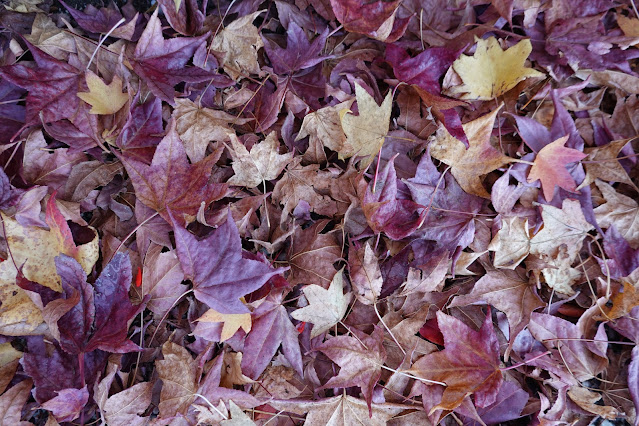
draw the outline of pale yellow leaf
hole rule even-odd
[[[485,40],[476,38],[477,44],[476,50],[473,56],[462,55],[451,65],[463,82],[462,85],[449,88],[448,93],[461,99],[474,100],[490,100],[502,95],[516,86],[519,82],[532,77],[543,77],[544,74],[534,69],[525,67],[525,62],[532,49],[531,41],[526,39],[503,51],[496,38],[492,37]]]
[[[230,178],[228,182],[231,185],[237,185],[252,188],[256,187],[264,182],[277,178],[284,168],[293,158],[293,153],[279,154],[278,149],[280,144],[274,131],[267,136],[265,140],[254,145],[249,152],[234,134],[228,134],[231,140],[232,146],[231,154],[234,160],[232,165],[235,175]]]
[[[118,75],[114,76],[112,81],[109,85],[105,84],[103,80],[90,70],[86,72],[86,82],[90,92],[78,92],[77,96],[91,106],[90,114],[106,115],[113,114],[120,110],[127,102],[129,98],[127,93],[122,93],[122,87],[123,81]]]
[[[220,342],[224,342],[234,335],[241,327],[247,334],[251,329],[252,324],[250,313],[236,314],[225,314],[217,312],[213,309],[209,309],[205,314],[196,320],[202,322],[216,323],[220,322],[224,323],[221,335]]]
[[[312,284],[303,288],[304,294],[309,303],[309,305],[292,312],[291,315],[296,320],[312,323],[314,325],[311,334],[311,339],[328,330],[339,322],[345,314],[350,300],[350,294],[343,294],[343,268],[336,273],[328,289],[326,289],[318,285]]]
[[[488,250],[495,252],[493,264],[496,268],[510,269],[514,270],[526,257],[529,253],[530,249],[530,238],[528,234],[528,220],[520,217],[510,217],[508,218],[502,218],[501,227],[488,246]]]
[[[362,170],[367,168],[373,161],[375,157],[379,152],[383,144],[389,128],[392,105],[392,93],[388,93],[381,106],[378,106],[373,97],[369,93],[355,82],[355,90],[359,113],[358,117],[346,109],[340,111],[341,124],[347,138],[339,152],[339,158],[344,159],[354,156],[363,157],[359,165]]]

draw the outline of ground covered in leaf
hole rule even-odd
[[[8,0],[0,10],[0,257],[0,424],[7,425],[107,424],[111,425],[373,425],[598,424],[604,420],[636,424],[639,401],[639,169],[637,162],[639,115],[639,18],[633,0],[410,0],[378,1],[350,0],[160,0],[144,11],[133,5],[75,8],[59,0]]]

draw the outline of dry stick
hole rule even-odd
[[[205,396],[198,393],[194,393],[193,395],[199,397],[200,397],[215,411],[225,420],[228,420],[228,416],[223,413],[210,402]]]
[[[89,68],[97,52],[100,48],[101,46],[111,34],[118,27],[123,23],[125,22],[125,18],[121,18],[104,36],[104,37],[99,40],[98,44],[91,57],[86,67],[86,70],[89,70]]]
[[[392,332],[383,320],[376,306],[377,302],[376,300],[373,304],[374,309],[377,316],[380,321],[391,337],[395,343],[399,348],[404,355],[405,357],[406,353],[405,351],[402,347],[397,340]]]

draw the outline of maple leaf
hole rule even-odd
[[[528,182],[531,183],[540,180],[544,196],[547,201],[551,201],[556,185],[568,191],[572,192],[576,192],[576,183],[566,168],[569,163],[575,162],[584,159],[587,155],[577,150],[570,148],[564,146],[568,140],[568,136],[564,136],[545,146],[538,152],[533,165],[530,170],[528,176]]]
[[[358,250],[352,258],[349,264],[349,274],[353,285],[357,291],[356,295],[359,301],[365,304],[369,304],[376,303],[382,291],[383,280],[378,261],[374,251],[368,241],[362,249]]]
[[[609,259],[604,259],[599,261],[603,271],[611,277],[616,279],[630,276],[639,266],[639,249],[633,250],[628,243],[620,234],[613,225],[604,233],[604,250]]]
[[[409,18],[397,19],[396,14],[401,2],[400,0],[387,1],[339,0],[330,0],[331,6],[336,18],[342,23],[347,31],[364,34],[386,43],[392,43],[402,36],[406,30]]]
[[[242,370],[251,378],[258,379],[268,365],[280,346],[284,355],[290,364],[300,376],[303,376],[303,365],[300,347],[298,339],[298,333],[290,319],[287,310],[282,304],[285,295],[282,291],[267,298],[251,315],[253,324],[252,330],[245,339],[244,346],[244,355],[242,359]]]
[[[348,307],[351,297],[350,293],[344,294],[343,291],[343,269],[335,274],[328,289],[318,285],[312,284],[303,288],[304,295],[308,301],[309,305],[292,312],[291,316],[295,319],[313,324],[313,328],[311,332],[311,338],[317,337],[341,321]]]
[[[612,306],[607,306],[603,307],[603,313],[595,318],[599,321],[612,321],[630,314],[630,313],[634,307],[639,305],[639,293],[636,289],[635,286],[627,282],[623,282],[623,291],[616,292],[611,298]]]
[[[389,129],[392,104],[392,96],[391,91],[387,94],[381,106],[378,106],[374,98],[358,84],[354,83],[359,115],[354,117],[350,110],[341,110],[339,114],[346,139],[339,153],[339,159],[345,159],[353,156],[364,157],[360,164],[360,169],[365,169],[371,164],[381,148]]]
[[[491,198],[482,184],[481,177],[513,160],[500,152],[491,145],[490,138],[494,123],[501,106],[492,112],[463,125],[464,132],[469,137],[469,148],[467,149],[463,142],[450,135],[446,129],[441,127],[430,144],[430,152],[432,156],[450,166],[452,174],[463,189],[470,194],[486,198]]]
[[[533,49],[530,40],[522,40],[515,45],[505,50],[501,48],[496,38],[491,37],[485,40],[476,38],[477,47],[473,56],[463,55],[454,62],[452,67],[462,80],[464,84],[449,88],[450,95],[459,95],[460,99],[490,100],[502,95],[513,88],[520,82],[528,78],[543,77],[544,74],[531,68],[526,68],[524,64],[526,59]]]
[[[144,304],[132,305],[127,294],[132,280],[131,264],[128,256],[118,252],[98,277],[94,288],[86,283],[85,274],[78,262],[68,256],[62,255],[56,258],[56,266],[62,281],[63,299],[72,299],[79,296],[79,302],[57,320],[60,337],[60,345],[64,350],[74,354],[87,353],[99,348],[110,352],[123,353],[138,350],[138,346],[127,339],[128,321],[144,308]]]
[[[527,278],[521,276],[521,271],[495,270],[490,270],[477,281],[469,294],[458,296],[449,304],[449,308],[481,302],[486,302],[505,313],[509,323],[510,349],[519,333],[525,328],[529,321],[531,313],[538,308],[545,306],[535,291],[535,285],[530,283]]]
[[[50,411],[59,422],[69,422],[79,417],[80,413],[88,401],[89,395],[86,385],[81,389],[77,389],[73,388],[60,390],[57,396],[42,404],[41,407],[46,410]]]
[[[231,185],[242,186],[249,188],[253,188],[267,181],[275,179],[292,159],[294,153],[278,154],[279,142],[276,136],[275,132],[271,132],[264,141],[259,142],[252,147],[250,153],[234,134],[229,134],[232,146],[231,154],[234,160],[232,166],[235,173],[227,183]]]
[[[56,198],[54,193],[47,202],[46,213],[46,222],[50,229],[48,231],[34,226],[23,226],[14,219],[3,215],[4,227],[9,248],[16,265],[20,267],[22,273],[28,280],[36,282],[55,291],[61,291],[60,278],[57,273],[54,258],[60,254],[65,254],[71,256],[80,263],[85,275],[90,273],[99,256],[99,243],[96,231],[92,227],[87,230],[95,236],[85,244],[76,245],[70,228],[56,204]]]
[[[28,90],[26,101],[26,124],[32,124],[40,121],[40,114],[42,114],[42,119],[45,123],[57,121],[72,116],[79,106],[79,99],[76,95],[80,87],[81,73],[77,68],[64,62],[58,60],[29,43],[25,42],[33,57],[36,67],[30,67],[20,64],[11,65],[0,68],[0,76],[17,86]]]
[[[259,261],[243,257],[240,236],[234,221],[229,212],[226,222],[214,231],[206,238],[199,240],[187,230],[173,221],[178,256],[185,276],[193,282],[193,290],[195,297],[220,313],[229,314],[240,314],[249,311],[240,300],[241,297],[258,289],[262,286],[272,277],[285,271],[285,268],[273,269],[269,266]]]
[[[296,22],[291,21],[287,30],[287,40],[286,49],[281,48],[277,44],[262,36],[264,43],[264,48],[271,62],[274,72],[278,74],[292,73],[312,67],[329,58],[329,56],[319,56],[326,42],[329,30],[327,28],[310,43],[303,29]]]
[[[209,141],[223,141],[231,131],[230,124],[241,125],[251,121],[251,119],[238,118],[223,111],[204,108],[187,99],[175,99],[176,107],[173,113],[173,117],[176,122],[176,128],[179,135],[185,145],[186,152],[192,163],[196,163],[205,158],[206,149],[209,145]]]
[[[596,178],[608,181],[622,182],[637,188],[617,159],[618,154],[629,141],[628,139],[619,140],[611,142],[603,146],[592,148],[586,148],[583,153],[588,154],[583,163],[586,170],[586,177],[576,190],[595,182]]]
[[[196,321],[203,322],[216,323],[223,322],[223,327],[221,333],[220,342],[224,342],[230,338],[241,328],[247,333],[250,332],[252,323],[250,313],[235,314],[223,314],[213,309],[209,309]]]
[[[502,218],[501,227],[488,246],[487,249],[496,253],[492,264],[497,268],[514,269],[528,256],[530,250],[530,237],[528,233],[528,221],[520,217],[511,217],[509,218]]]
[[[18,426],[27,426],[32,424],[29,422],[21,421],[21,416],[22,410],[30,394],[33,384],[32,380],[26,379],[13,386],[0,396],[0,422],[3,424],[10,424]]]
[[[138,199],[151,208],[157,211],[169,223],[169,211],[175,220],[182,224],[195,217],[202,203],[209,203],[222,197],[226,191],[227,184],[209,183],[212,169],[222,153],[222,149],[217,150],[203,160],[195,164],[189,164],[183,144],[177,133],[175,121],[169,124],[169,130],[156,149],[151,166],[129,156],[126,152],[119,155],[132,181]]]
[[[359,386],[368,405],[370,418],[372,415],[372,406],[373,390],[381,376],[381,368],[386,359],[386,352],[383,345],[384,337],[382,329],[375,327],[373,332],[370,336],[352,329],[352,331],[358,338],[347,336],[334,336],[315,348],[322,352],[341,367],[338,375],[330,378],[321,388]]]
[[[324,146],[334,151],[339,152],[343,147],[346,140],[346,136],[343,131],[339,114],[340,110],[348,110],[353,102],[353,100],[348,100],[333,106],[327,106],[305,115],[299,132],[296,138],[296,142],[310,135],[309,146],[308,150],[321,150],[324,157],[323,148]]]
[[[114,37],[132,40],[134,36],[138,14],[120,25],[118,25],[119,21],[123,18],[121,13],[115,4],[111,3],[104,7],[98,9],[91,4],[89,4],[81,11],[71,7],[63,1],[60,1],[78,24],[78,25],[87,31],[98,34],[104,34],[109,33]]]
[[[161,23],[158,17],[158,8],[149,20],[149,21],[136,46],[131,63],[134,71],[141,77],[153,94],[170,104],[174,105],[175,92],[174,86],[181,82],[198,82],[210,80],[216,85],[225,85],[229,83],[223,78],[209,71],[195,66],[189,67],[187,64],[196,51],[204,44],[208,34],[190,38],[184,37],[165,40],[162,35]]]
[[[155,149],[162,139],[164,132],[162,117],[162,103],[160,99],[153,96],[147,102],[140,104],[133,102],[126,121],[123,125],[115,144],[125,152],[130,153],[135,153],[137,158],[147,163],[151,162]]]
[[[122,80],[117,74],[109,85],[105,84],[103,80],[90,70],[86,72],[86,82],[90,92],[78,92],[76,96],[92,106],[90,114],[100,114],[104,115],[113,114],[120,110],[127,102],[129,98],[127,93],[122,93]]]
[[[191,36],[200,32],[206,16],[199,10],[197,1],[191,0],[160,0],[158,2],[162,8],[163,13],[172,28],[181,34]]]
[[[436,409],[450,410],[454,409],[460,405],[465,397],[475,393],[475,405],[482,407],[488,406],[494,402],[502,382],[502,374],[499,368],[499,344],[495,335],[489,310],[485,320],[479,331],[474,331],[459,320],[440,311],[437,312],[437,321],[440,330],[444,337],[444,350],[425,355],[414,363],[409,372],[425,379],[447,383],[440,403],[431,409],[431,413]]]
[[[186,288],[180,285],[185,277],[175,251],[163,252],[164,247],[153,242],[145,254],[144,261],[143,272],[141,286],[140,300],[147,295],[149,296],[146,307],[159,317],[162,317],[170,308],[174,306],[174,302],[186,291]],[[138,288],[133,290],[137,292]]]
[[[369,225],[375,232],[383,232],[390,238],[394,240],[400,240],[412,234],[423,222],[427,210],[424,206],[407,199],[398,199],[397,178],[394,163],[394,156],[385,166],[378,176],[377,187],[373,188],[374,181],[367,187],[361,201],[363,210]]]
[[[598,206],[594,211],[596,219],[600,226],[604,228],[608,228],[614,226],[625,240],[635,249],[639,248],[639,206],[636,201],[632,198],[617,192],[612,186],[600,180],[596,180],[596,185],[602,193],[603,198],[606,202]]]
[[[303,230],[299,230],[294,234],[289,256],[289,263],[291,271],[287,279],[292,285],[317,282],[324,287],[329,285],[334,276],[335,271],[333,264],[341,258],[341,250],[337,240],[333,233],[323,234],[319,233],[328,225],[328,220],[319,220],[313,225]]]
[[[250,74],[260,74],[260,68],[257,59],[257,51],[264,45],[257,29],[252,23],[263,11],[257,11],[235,20],[228,25],[216,35],[211,44],[211,49],[225,54],[221,61],[221,65],[229,76],[235,81]]]

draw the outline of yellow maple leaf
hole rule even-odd
[[[127,93],[122,93],[122,89],[123,81],[117,74],[109,85],[105,84],[103,80],[91,71],[87,71],[86,76],[86,82],[90,92],[80,92],[76,95],[85,102],[92,106],[90,114],[106,115],[113,114],[120,110],[125,105],[129,98]]]
[[[343,130],[346,136],[346,140],[339,152],[339,158],[343,159],[355,156],[364,157],[359,164],[361,169],[367,168],[372,162],[375,156],[379,153],[389,129],[392,104],[392,94],[388,93],[381,106],[378,106],[373,97],[369,93],[355,82],[355,91],[359,112],[358,116],[353,115],[349,109],[340,110],[340,119]]]
[[[252,323],[250,313],[236,314],[223,314],[218,312],[213,309],[210,309],[196,321],[205,322],[222,322],[224,323],[221,335],[220,342],[224,342],[230,338],[241,328],[247,333],[251,330]]]
[[[507,92],[516,86],[519,82],[532,77],[541,77],[545,74],[533,69],[525,67],[525,61],[532,50],[531,42],[527,39],[523,40],[506,50],[502,49],[496,38],[492,37],[485,40],[476,38],[477,46],[474,56],[462,55],[451,65],[464,84],[447,89],[448,94],[467,100],[490,100]]]
[[[480,117],[463,125],[464,132],[468,137],[470,146],[467,150],[462,142],[451,135],[442,125],[430,145],[431,156],[451,166],[451,172],[464,191],[471,194],[486,198],[490,198],[489,194],[483,186],[481,177],[514,160],[503,154],[491,145],[490,138],[496,116],[501,106],[491,113]]]

